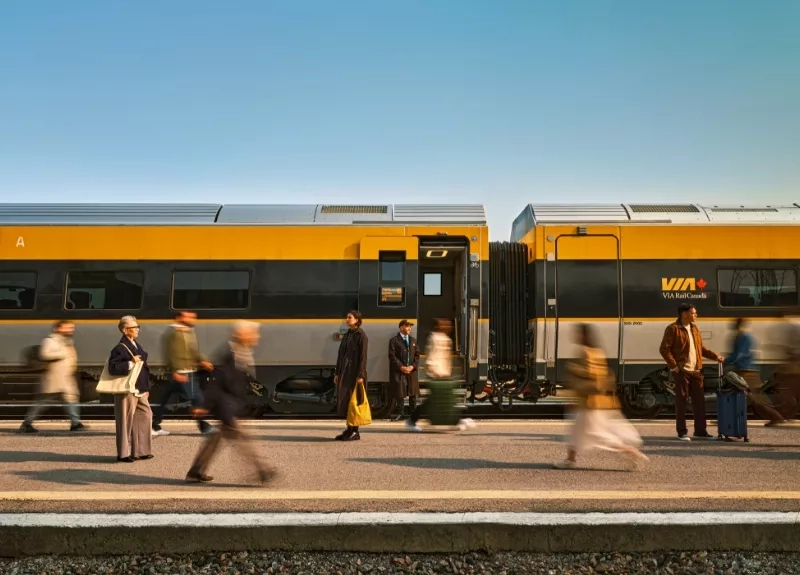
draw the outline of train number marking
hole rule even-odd
[[[643,325],[643,322],[639,321],[625,321],[624,324],[626,326],[639,326]]]
[[[24,238],[21,236],[17,238],[16,245],[15,247],[17,248],[22,247],[24,248],[25,247]]]

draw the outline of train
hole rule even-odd
[[[22,350],[44,338],[55,320],[69,318],[75,322],[82,401],[111,402],[93,393],[109,351],[119,337],[116,325],[122,315],[135,315],[142,326],[141,341],[150,354],[155,402],[166,380],[159,340],[179,309],[198,313],[197,336],[202,351],[211,354],[222,345],[234,319],[250,319],[262,324],[262,340],[255,353],[257,368],[249,400],[254,416],[285,415],[324,416],[335,412],[334,364],[347,310],[360,309],[369,340],[368,391],[375,418],[387,415],[395,405],[388,393],[388,343],[403,318],[414,323],[414,336],[424,343],[435,317],[451,318],[454,326],[453,372],[469,403],[490,402],[504,410],[515,401],[536,402],[559,393],[565,381],[565,362],[577,355],[570,328],[583,321],[595,325],[616,377],[623,408],[630,417],[653,417],[675,401],[658,348],[662,333],[683,300],[695,304],[706,345],[721,354],[729,350],[732,319],[750,317],[757,341],[768,342],[783,312],[798,304],[798,261],[800,254],[800,205],[762,206],[708,206],[697,204],[528,204],[513,221],[509,241],[490,241],[486,206],[478,204],[271,205],[257,204],[0,204],[0,404],[24,404],[35,390],[35,378]],[[780,359],[767,344],[758,362],[767,380]]]

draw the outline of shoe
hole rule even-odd
[[[117,460],[119,462],[126,462],[130,463],[135,461],[135,459],[134,458],[130,456],[126,457],[119,457],[118,455]]]
[[[716,440],[716,437],[712,435],[707,432],[706,432],[702,434],[693,433],[693,438],[700,439],[712,440]]]
[[[355,441],[360,440],[360,432],[352,432],[351,434],[343,438],[342,441]]]
[[[475,421],[470,418],[464,418],[459,421],[459,429],[463,425],[466,430],[477,428],[476,427]]]
[[[335,437],[334,439],[338,441],[343,441],[348,439],[353,433],[349,428],[343,432]]]
[[[402,420],[403,419],[403,415],[402,414],[398,414],[398,415],[390,417],[390,421],[397,422]]]
[[[154,430],[156,429],[152,430],[151,435],[152,437],[161,436],[166,436],[171,434],[167,431],[162,429]]]
[[[277,470],[270,468],[266,468],[268,469],[263,469],[259,471],[258,475],[258,479],[261,484],[264,485],[271,482],[277,477]]]
[[[576,462],[565,459],[561,461],[554,464],[553,467],[556,469],[574,469],[576,466]]]
[[[405,421],[405,426],[410,430],[416,432],[420,432],[423,430],[416,424],[409,419]]]
[[[213,434],[217,432],[217,429],[213,427],[209,427],[203,430],[199,430],[202,435],[209,435]]]
[[[203,474],[189,472],[185,477],[186,482],[194,483],[209,482],[213,481],[213,477]]]
[[[70,426],[70,432],[81,431],[85,431],[89,428],[82,423],[80,422],[76,424]]]
[[[639,470],[642,464],[646,463],[650,461],[646,455],[640,451],[637,450],[632,452],[628,452],[626,455],[630,462],[632,471]]]
[[[39,430],[35,428],[32,424],[24,423],[20,426],[20,427],[18,431],[21,433],[38,433]]]
[[[677,436],[680,441],[684,441],[687,442],[691,441],[691,437],[690,439],[687,434],[681,434]]]
[[[152,459],[155,457],[151,454],[147,454],[149,455],[139,456],[141,457],[135,457],[134,460],[147,460]]]

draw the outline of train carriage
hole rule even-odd
[[[454,368],[467,389],[487,380],[488,324],[485,286],[488,282],[488,228],[483,205],[392,205],[40,204],[0,204],[0,402],[27,402],[34,388],[22,362],[21,348],[37,344],[58,318],[75,320],[82,390],[92,389],[118,333],[116,326],[121,315],[135,314],[143,326],[141,340],[150,355],[157,386],[164,378],[160,339],[178,309],[190,309],[200,314],[196,333],[202,350],[211,352],[224,342],[233,319],[246,318],[262,323],[262,341],[255,354],[258,379],[252,402],[265,413],[322,414],[334,410],[332,372],[347,310],[355,308],[363,312],[369,341],[368,369],[370,398],[377,417],[392,408],[384,385],[388,380],[388,342],[405,317],[415,323],[415,336],[424,343],[435,317],[451,318],[456,326]]]
[[[775,328],[784,312],[798,304],[798,264],[800,260],[800,209],[799,205],[738,207],[728,206],[629,204],[528,205],[513,223],[510,242],[493,242],[490,248],[493,268],[490,314],[494,356],[500,359],[492,368],[492,379],[521,377],[524,372],[533,389],[550,389],[564,380],[566,361],[577,356],[571,329],[577,322],[590,322],[597,328],[604,349],[617,375],[625,409],[629,416],[654,417],[663,406],[675,404],[658,349],[666,325],[676,320],[677,305],[687,300],[697,307],[702,335],[707,346],[722,355],[730,350],[733,318],[751,318],[754,335],[760,345],[759,362],[763,378],[770,378],[780,358],[775,347]],[[517,322],[513,325],[499,317],[508,309],[525,306],[528,324]],[[524,288],[518,278],[518,269],[524,269]],[[498,265],[500,258],[507,262],[502,270]],[[503,292],[502,302],[492,294]]]

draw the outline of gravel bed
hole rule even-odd
[[[616,574],[639,573],[653,573],[673,575],[692,574],[724,574],[783,575],[800,574],[800,553],[777,554],[773,553],[728,552],[710,553],[703,552],[632,554],[532,554],[518,553],[435,555],[414,554],[408,556],[379,554],[333,553],[232,552],[228,553],[203,553],[183,555],[160,555],[88,557],[42,556],[19,559],[0,559],[0,574],[7,575],[173,574],[219,574],[242,575],[258,574],[355,575],[359,574],[384,575],[407,573],[424,574],[463,574],[482,573],[496,575],[534,574],[557,575],[596,573]]]

